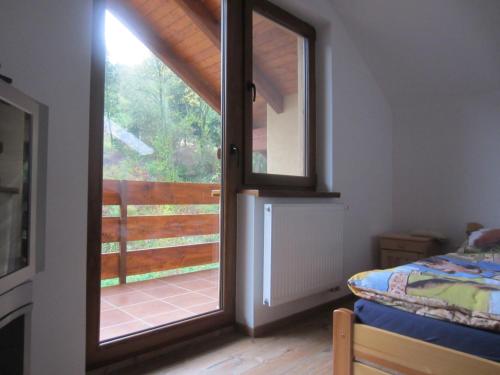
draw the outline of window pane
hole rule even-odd
[[[306,93],[305,74],[305,38],[287,29],[254,11],[253,14],[253,81],[255,85],[256,93],[252,113],[253,125],[252,148],[252,169],[254,173],[263,173],[296,176],[306,176],[306,144],[305,97]]]

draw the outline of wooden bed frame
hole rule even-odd
[[[479,357],[412,338],[355,322],[355,315],[351,310],[342,308],[334,311],[333,316],[333,375],[385,375],[394,374],[417,375],[493,375],[500,374],[500,363],[493,362]]]

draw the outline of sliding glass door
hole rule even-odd
[[[208,40],[197,48],[198,52],[186,51],[182,44],[177,55],[181,58],[187,53],[192,54],[194,78],[177,70],[172,55],[157,49],[149,38],[140,39],[145,28],[164,27],[161,39],[170,42],[175,36],[172,19],[179,7],[170,2],[164,17],[161,21],[150,20],[142,6],[127,12],[118,4],[106,11],[105,22],[106,54],[105,80],[103,174],[103,196],[100,337],[102,342],[218,310],[220,305],[220,220],[221,160],[216,157],[221,142],[220,89],[220,69],[209,70],[203,65],[209,57],[216,67],[220,67],[220,50]],[[191,43],[192,38],[204,36],[186,16],[184,22],[190,30],[179,43]],[[214,95],[205,97],[194,89],[204,80],[209,81]]]
[[[228,57],[242,53],[224,48],[225,33],[231,25],[227,23],[229,12],[242,13],[220,0],[191,1],[185,0],[156,1],[152,0],[111,0],[95,2],[95,15],[90,148],[89,227],[87,360],[89,368],[231,323],[234,319],[235,192],[238,181],[239,156],[228,152],[235,149],[241,133],[227,127],[228,119],[242,116],[236,110],[223,110],[241,95],[237,94],[230,100],[224,90],[236,75],[226,68]]]

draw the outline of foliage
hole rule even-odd
[[[104,178],[155,181],[198,182],[220,182],[220,163],[216,155],[221,139],[221,116],[214,110],[164,64],[154,56],[150,56],[138,65],[122,65],[106,62],[105,117],[135,136],[155,151],[150,155],[142,155],[113,135],[112,131],[105,132],[104,149]]]

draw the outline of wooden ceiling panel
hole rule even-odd
[[[160,31],[161,35],[165,37],[173,45],[184,39],[199,35],[196,30],[193,29],[191,21],[186,17],[182,13],[177,16],[170,14],[168,14],[159,19],[156,23],[151,23]]]
[[[208,38],[204,35],[199,33],[190,35],[186,33],[184,37],[180,36],[176,39],[180,40],[176,43],[172,44],[175,49],[177,49],[183,53],[192,55],[196,56],[200,53],[206,48],[210,46],[214,47],[213,50],[215,54],[220,55],[219,51]],[[203,61],[200,58],[199,61]]]
[[[253,27],[253,50],[254,62],[257,61],[261,69],[265,72],[284,95],[295,94],[298,90],[298,72],[297,49],[298,39],[296,34],[291,31],[286,29],[272,21],[254,12],[252,21]]]
[[[146,16],[147,16],[152,12],[159,9],[159,8],[164,6],[165,5],[163,0],[147,0],[143,2],[136,5],[132,2],[132,6],[137,9],[140,9],[142,14]],[[128,1],[123,1],[126,2]]]
[[[198,53],[197,54],[197,58],[202,59],[208,58],[214,54],[214,48],[216,48],[212,45],[210,45],[203,49],[202,46],[200,49]],[[220,59],[219,60],[220,62]]]
[[[220,96],[221,78],[221,55],[219,42],[220,36],[219,30],[221,7],[220,0],[181,0],[187,3],[180,3],[180,0],[108,0],[115,5],[120,4],[134,10],[159,41],[163,40],[166,46],[162,51],[152,51],[158,55],[164,55],[166,51],[174,55],[172,59],[185,65],[187,70],[193,73],[188,76],[203,81],[195,85],[185,80],[196,92],[201,86],[207,96],[205,87]],[[257,67],[254,80],[261,89],[257,96],[254,115],[259,126],[265,126],[267,102],[274,106],[276,111],[280,111],[280,97],[297,92],[297,35],[255,13],[253,19],[254,31],[254,63]],[[213,106],[218,102],[214,99],[209,103]],[[190,13],[194,8],[198,13]],[[149,45],[150,49],[157,47]]]
[[[177,15],[182,16],[181,12],[177,9],[173,7],[163,6],[159,6],[159,7],[152,11],[143,11],[140,7],[136,8],[141,10],[140,11],[147,17],[147,19],[156,24],[160,25],[162,24],[162,20],[166,17],[171,17]]]
[[[260,38],[254,38],[253,49],[254,47],[254,54],[258,52],[258,55],[266,56],[266,58],[271,58],[275,55],[283,53],[283,51],[295,53],[296,55],[297,47],[297,39],[285,38],[279,38],[271,39],[259,37]]]
[[[156,0],[147,0],[136,10],[143,14],[157,34],[168,43],[171,49],[181,58],[196,69],[204,79],[208,82],[216,89],[220,92],[220,78],[214,79],[213,74],[206,74],[203,69],[206,66],[211,65],[215,62],[219,67],[217,74],[220,77],[220,53],[217,48],[213,47],[208,37],[197,28],[183,10],[178,6],[174,0],[163,0],[162,2],[153,4]],[[209,5],[215,10],[220,7],[216,1]]]
[[[142,5],[143,4],[149,0],[132,0],[131,3],[135,6],[133,7],[138,7]]]
[[[285,47],[283,48],[276,49],[269,54],[269,56],[266,56],[265,61],[269,64],[279,63],[279,65],[287,64],[291,62],[285,59],[294,59],[295,63],[297,60],[297,49],[295,48],[287,48]]]
[[[213,55],[209,57],[202,60],[198,65],[202,70],[214,64],[220,64],[221,59],[220,56],[221,55]]]
[[[211,66],[206,68],[205,70],[207,74],[207,76],[212,77],[216,77],[218,80],[220,76],[220,64],[214,64]]]
[[[108,0],[107,5],[109,10],[130,29],[131,29],[144,44],[196,92],[215,110],[220,112],[221,105],[220,98],[220,93],[212,86],[207,83],[205,79],[196,68],[173,50],[167,41],[160,37],[158,33],[151,24],[129,1],[119,0]]]

